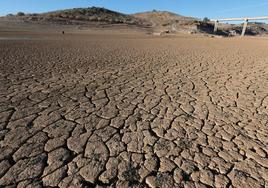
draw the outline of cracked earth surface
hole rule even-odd
[[[166,187],[268,187],[268,53],[268,44],[266,40],[250,39],[213,39],[192,37],[156,38],[138,35],[121,35],[93,34],[95,35],[49,36],[40,40],[0,40],[0,187]]]

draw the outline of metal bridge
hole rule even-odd
[[[218,19],[214,19],[210,20],[215,22],[214,27],[214,32],[217,32],[218,28],[219,22],[232,21],[244,21],[243,28],[241,36],[244,36],[246,31],[247,25],[249,20],[268,20],[268,16],[265,16],[261,17],[253,17],[237,18],[230,18]]]

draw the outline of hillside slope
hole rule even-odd
[[[149,26],[149,24],[143,20],[133,17],[135,16],[128,15],[110,10],[103,8],[94,7],[90,7],[88,8],[78,8],[62,10],[44,13],[38,14],[19,14],[15,16],[11,16],[25,21],[28,22],[43,23],[66,24],[86,24],[94,22],[94,23],[117,24],[135,25],[140,26]]]
[[[145,12],[141,13],[133,14],[134,17],[140,19],[145,20],[151,24],[155,29],[160,31],[163,30],[173,32],[185,30],[189,30],[193,29],[194,25],[197,23],[197,19],[191,17],[187,17],[176,14],[171,12],[165,11],[157,11],[154,10],[154,11]]]
[[[151,22],[157,25],[164,25],[170,23],[183,23],[191,21],[196,20],[195,18],[182,16],[181,15],[166,11],[148,11],[150,12],[145,12],[133,14],[134,17],[137,18],[146,20]]]
[[[63,26],[70,26],[74,25],[87,27],[90,26],[90,28],[99,27],[103,28],[106,27],[117,29],[119,25],[129,28],[133,26],[139,29],[143,29],[148,33],[176,33],[180,32],[187,33],[216,34],[213,31],[214,26],[214,22],[205,22],[196,18],[183,16],[181,15],[166,11],[156,11],[156,10],[129,15],[103,8],[93,7],[89,7],[87,8],[78,8],[62,10],[38,14],[25,14],[20,12],[16,15],[10,15],[0,19],[0,26],[4,24],[3,29],[7,25],[11,25],[26,24],[30,23],[39,27],[39,24],[43,24],[62,27]],[[234,33],[238,36],[241,32],[242,28],[242,24],[220,24],[219,30],[217,34],[227,36]],[[249,35],[262,35],[268,33],[268,28],[267,24],[261,23],[249,23],[246,34]]]

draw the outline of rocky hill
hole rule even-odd
[[[193,29],[196,24],[198,20],[198,19],[190,17],[187,17],[170,12],[166,11],[160,11],[152,10],[154,11],[145,12],[141,13],[133,14],[134,17],[140,19],[145,20],[151,24],[156,30],[161,31],[172,32],[185,31],[189,31]]]
[[[141,13],[133,14],[134,17],[145,20],[149,21],[154,25],[164,26],[169,25],[175,23],[181,23],[183,24],[191,22],[194,20],[196,20],[195,18],[182,16],[171,12],[165,11],[160,11],[152,10],[154,11],[145,12]]]
[[[140,19],[145,20],[150,23],[153,27],[155,31],[167,33],[185,32],[190,33],[214,34],[214,22],[210,22],[209,20],[204,21],[196,18],[191,17],[187,17],[177,14],[171,12],[163,11],[157,11],[156,10],[142,13],[133,14],[133,16]],[[218,30],[217,35],[225,36],[229,36],[240,35],[242,31],[243,24],[231,24],[221,23]],[[264,23],[254,22],[249,22],[246,32],[247,35],[262,35],[268,33],[268,25]]]
[[[20,12],[16,15],[9,15],[4,18],[10,21],[17,21],[25,23],[42,24],[65,25],[81,25],[86,26],[94,24],[94,26],[116,26],[120,25],[129,26],[134,26],[137,28],[144,28],[151,33],[157,33],[162,34],[182,32],[194,34],[192,33],[214,34],[213,31],[214,23],[209,21],[203,21],[199,19],[191,17],[187,17],[167,11],[156,11],[156,10],[129,15],[114,11],[103,8],[93,7],[87,8],[78,8],[62,10],[38,14],[25,14]],[[217,33],[219,35],[230,36],[230,34],[240,35],[242,28],[242,24],[221,24]],[[268,28],[267,24],[261,23],[249,23],[246,34],[251,35],[260,35],[268,33]]]
[[[143,20],[133,17],[135,16],[128,15],[110,10],[103,8],[94,7],[91,7],[87,8],[78,8],[62,10],[50,12],[39,14],[27,14],[21,13],[21,12],[14,16],[10,15],[8,16],[11,17],[23,20],[27,22],[43,23],[66,24],[85,24],[93,22],[97,23],[114,24],[123,24],[130,25],[145,26],[149,26],[150,24]]]

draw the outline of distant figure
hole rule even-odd
[[[65,33],[63,30],[62,32],[63,36]]]

